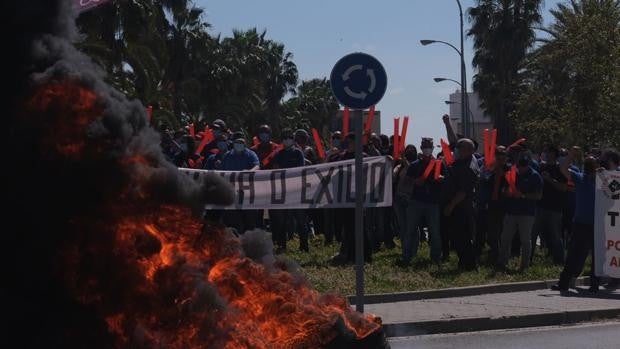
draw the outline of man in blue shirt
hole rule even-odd
[[[506,215],[504,219],[504,225],[501,240],[500,256],[498,262],[499,269],[505,269],[510,255],[512,239],[518,230],[521,246],[521,263],[520,270],[524,270],[528,268],[530,263],[531,246],[531,234],[536,212],[536,202],[542,198],[543,181],[538,172],[531,167],[532,159],[526,154],[522,154],[517,162],[517,172],[515,187],[504,192],[507,197],[506,204]]]
[[[300,250],[304,252],[309,252],[308,237],[308,228],[307,215],[305,211],[301,209],[292,209],[290,210],[270,210],[270,217],[272,220],[272,240],[277,248],[276,253],[280,253],[286,250],[287,241],[289,236],[296,232],[300,235]],[[282,133],[281,137],[284,148],[275,155],[272,163],[273,169],[281,169],[299,167],[304,166],[305,162],[304,153],[295,143],[293,131],[289,129],[284,129]]]
[[[407,175],[405,180],[413,181],[414,185],[414,189],[407,207],[407,223],[405,229],[402,233],[403,241],[403,263],[409,263],[411,259],[416,256],[420,238],[419,235],[418,226],[422,219],[427,223],[431,248],[431,260],[436,263],[441,263],[440,211],[439,204],[442,176],[437,179],[434,178],[435,168],[435,160],[432,155],[434,147],[432,138],[423,138],[421,143],[422,157],[412,162],[407,169]],[[440,162],[438,166],[442,166]]]
[[[554,263],[561,265],[564,263],[564,244],[562,240],[562,212],[564,207],[565,193],[567,189],[567,180],[561,173],[557,159],[559,155],[559,148],[552,145],[547,146],[543,154],[544,160],[540,165],[540,172],[544,181],[542,199],[538,202],[538,206],[536,212],[535,223],[532,232],[532,256],[535,250],[538,236],[545,241],[550,253],[552,254]]]
[[[567,160],[560,167],[562,172],[566,178],[572,180],[575,185],[576,207],[573,222],[573,228],[568,251],[564,267],[560,275],[560,279],[558,284],[553,286],[552,289],[567,292],[571,278],[579,276],[581,273],[588,255],[592,250],[592,264],[590,278],[590,292],[597,292],[599,287],[599,280],[595,275],[594,236],[594,227],[595,205],[596,171],[599,166],[598,161],[593,157],[587,157],[584,162],[584,171],[582,172],[570,168],[575,159],[579,158],[578,149],[572,149],[569,153]]]
[[[206,160],[204,164],[204,169],[209,170],[222,170],[222,161],[224,156],[229,150],[228,134],[222,133],[215,139],[218,151],[218,152],[209,156]]]
[[[253,171],[259,169],[259,160],[257,154],[246,147],[246,143],[244,138],[237,134],[233,142],[233,149],[227,152],[222,159],[222,170],[227,171]]]
[[[252,151],[246,147],[245,140],[242,133],[238,132],[233,135],[233,149],[224,154],[221,161],[221,169],[224,171],[254,171],[259,169],[259,160],[257,155]],[[247,209],[245,210],[228,210],[225,215],[224,220],[227,225],[236,229],[239,234],[243,234],[248,230],[256,229],[256,211]]]

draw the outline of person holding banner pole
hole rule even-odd
[[[558,284],[552,286],[551,289],[563,292],[568,291],[569,285],[571,279],[580,275],[583,270],[585,262],[591,250],[592,256],[592,261],[590,279],[590,292],[598,292],[599,286],[599,280],[596,276],[595,272],[594,229],[595,205],[596,179],[596,173],[599,163],[595,158],[590,156],[585,159],[583,172],[569,168],[579,156],[579,149],[573,148],[569,153],[568,157],[560,167],[561,172],[567,179],[572,181],[575,185],[576,204],[575,213],[573,220],[573,230],[569,244],[568,251],[563,270],[561,272]]]

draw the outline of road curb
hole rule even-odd
[[[423,335],[484,331],[491,330],[524,328],[565,325],[586,322],[592,322],[600,320],[620,318],[620,308],[613,308],[609,309],[587,310],[558,312],[494,318],[488,317],[472,318],[450,319],[404,323],[382,324],[387,337],[397,337]]]
[[[364,295],[364,304],[392,303],[397,302],[458,297],[474,296],[486,294],[518,292],[533,291],[543,289],[547,289],[558,282],[558,280],[545,280],[541,281],[532,281],[512,283],[493,284],[489,285],[462,287],[421,291],[396,293],[376,294]],[[589,277],[582,277],[575,279],[574,285],[579,286],[589,285]],[[350,303],[355,305],[355,296],[347,296]]]

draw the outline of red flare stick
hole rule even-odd
[[[522,138],[516,141],[512,144],[509,147],[509,148],[514,146],[524,144],[522,143],[526,142],[526,140],[525,138]]]
[[[507,181],[509,185],[509,191],[511,195],[513,195],[517,193],[516,182],[517,173],[517,169],[516,165],[513,165],[509,171],[507,172],[505,176]]]
[[[205,129],[201,143],[199,145],[196,150],[196,154],[201,154],[206,145],[213,141],[215,138],[213,133],[211,129],[207,128],[205,128]]]
[[[423,180],[426,181],[430,174],[433,170],[435,167],[435,161],[434,159],[430,159],[429,162],[426,167],[422,177]]]
[[[492,166],[495,162],[495,151],[497,144],[497,129],[493,129],[490,134],[491,142],[489,150],[489,154],[490,158],[491,158],[490,163]]]
[[[404,117],[403,126],[401,131],[401,135],[399,139],[400,143],[399,150],[402,151],[405,149],[406,143],[406,137],[408,128],[409,118],[410,117],[406,116]]]
[[[284,149],[284,145],[282,144],[278,144],[268,156],[263,159],[262,164],[265,167],[269,165],[269,164],[275,156],[280,150]]]
[[[367,144],[369,139],[370,134],[372,131],[372,126],[374,119],[375,111],[375,107],[374,105],[370,107],[364,128],[364,137],[363,139],[365,144]]]
[[[484,156],[484,160],[485,168],[490,169],[491,165],[490,144],[491,140],[490,133],[489,129],[484,129],[483,132]]]
[[[342,130],[343,138],[344,136],[345,138],[349,131],[349,116],[350,112],[348,107],[345,107],[343,113],[343,121]]]
[[[400,139],[399,141],[400,134],[399,130],[400,122],[400,118],[398,117],[394,119],[394,125],[393,146],[393,156],[394,160],[399,160],[400,158]]]
[[[312,128],[312,133],[319,157],[321,160],[325,159],[325,151],[320,137],[317,129],[316,128]]]
[[[452,165],[453,164],[455,160],[451,151],[448,143],[443,139],[441,139],[441,146],[445,161],[448,166]]]
[[[146,109],[147,117],[148,122],[151,123],[153,115],[153,108],[150,104]]]
[[[439,160],[435,160],[434,177],[435,181],[437,181],[440,179],[441,173],[441,161]]]
[[[190,136],[193,138],[195,138],[195,127],[194,123],[190,123],[188,126]]]

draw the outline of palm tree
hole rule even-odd
[[[541,23],[542,19],[540,12],[542,0],[477,0],[477,6],[469,9],[469,18],[472,26],[467,35],[473,37],[475,53],[472,63],[476,71],[473,81],[473,89],[479,93],[484,111],[493,117],[494,123],[498,131],[500,144],[510,144],[516,137],[515,126],[509,115],[513,112],[518,94],[521,76],[520,72],[523,67],[528,50],[535,42],[535,27]]]

